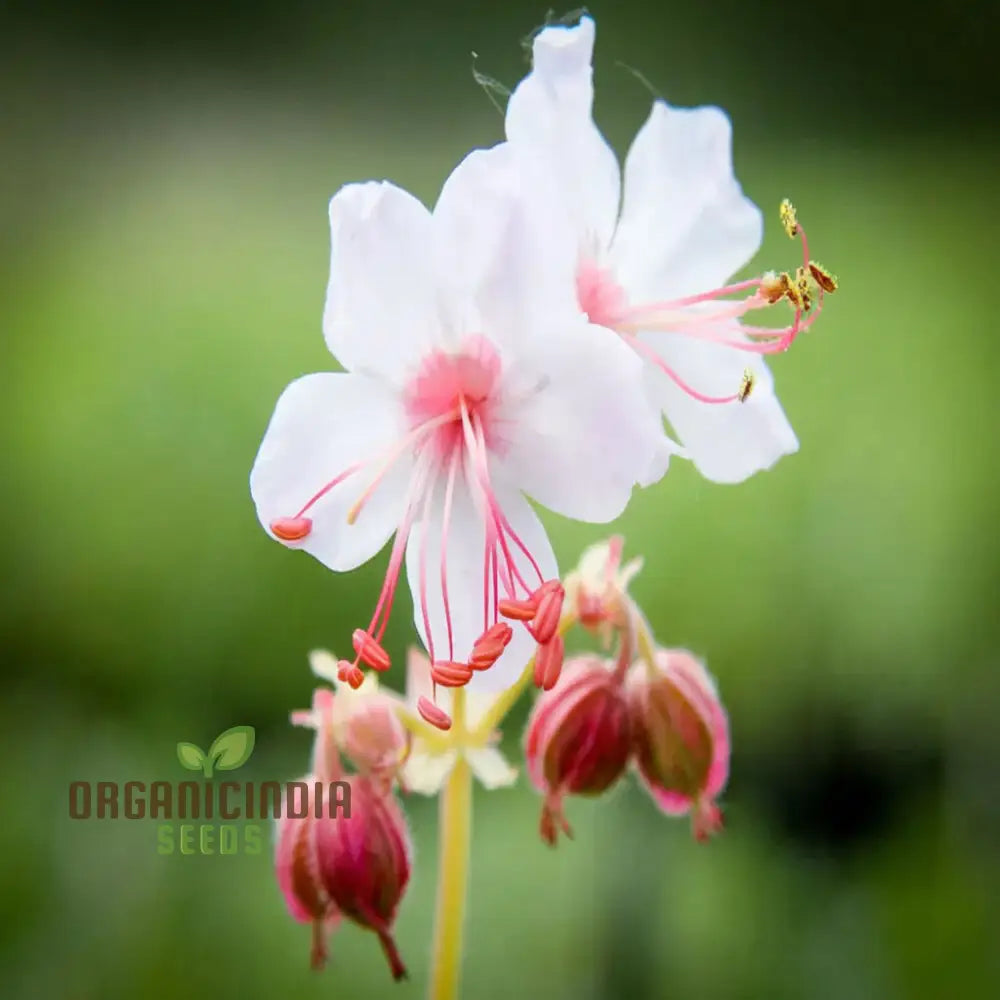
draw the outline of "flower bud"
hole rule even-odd
[[[317,971],[326,964],[326,937],[340,919],[340,915],[326,894],[320,882],[316,863],[314,841],[315,821],[313,817],[296,818],[284,817],[277,821],[275,864],[277,880],[290,914],[298,923],[311,923],[313,930],[311,956],[311,967]],[[313,775],[300,779],[312,788]]]
[[[529,775],[534,785],[545,797],[540,823],[541,837],[551,845],[556,844],[559,828],[569,837],[573,833],[562,812],[562,799],[566,794],[598,795],[615,783],[624,771],[631,749],[628,707],[620,676],[607,661],[591,655],[569,659],[563,666],[559,681],[553,689],[543,692],[535,703],[526,730],[525,751]]]
[[[387,958],[393,978],[398,981],[407,975],[391,933],[397,909],[410,877],[412,850],[404,817],[394,797],[383,792],[364,777],[353,775],[348,778],[352,788],[350,813],[317,819],[314,833],[316,869],[325,894],[343,915],[376,933]]]
[[[311,964],[315,970],[324,967],[327,958],[325,938],[342,916],[377,933],[395,980],[403,979],[407,974],[390,931],[410,874],[411,850],[406,823],[395,799],[363,776],[351,775],[342,778],[351,785],[350,810],[329,812],[312,804],[311,815],[304,818],[283,818],[277,822],[276,875],[289,912],[299,922],[313,924]],[[312,786],[313,777],[302,779]]]
[[[702,841],[722,829],[722,814],[714,800],[724,787],[728,778],[730,747],[728,720],[712,680],[700,662],[686,650],[659,650],[655,653],[655,670],[641,660],[630,668],[626,683],[637,770],[657,806],[668,815],[692,814],[692,829],[697,840]]]

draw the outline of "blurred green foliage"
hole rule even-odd
[[[498,140],[503,126],[461,61],[476,46],[483,70],[513,81],[523,69],[508,10],[476,34],[429,8],[420,52],[392,32],[330,39],[331,61],[349,60],[352,86],[325,89],[322,75],[300,80],[290,40],[259,74],[216,73],[209,57],[105,62],[94,40],[24,51],[1,72],[13,113],[0,126],[6,162],[0,255],[3,351],[0,363],[0,509],[4,522],[0,647],[4,667],[0,908],[0,992],[12,998],[381,996],[391,989],[375,939],[351,927],[335,936],[331,969],[309,974],[307,931],[286,917],[267,857],[158,857],[153,822],[73,822],[66,817],[69,780],[177,779],[176,741],[204,743],[228,725],[255,725],[258,748],[241,777],[294,777],[306,769],[309,736],[286,725],[288,710],[309,704],[308,650],[345,647],[350,628],[366,614],[386,558],[344,577],[268,541],[255,520],[246,478],[277,394],[295,376],[332,365],[319,332],[329,253],[325,201],[345,181],[388,176],[432,203],[443,178],[470,146]],[[996,781],[1000,557],[995,400],[1000,364],[988,311],[996,290],[978,274],[1000,225],[992,136],[940,137],[937,117],[889,136],[864,117],[864,79],[847,92],[835,133],[779,116],[737,26],[708,41],[684,19],[674,40],[625,46],[642,32],[609,9],[599,22],[599,116],[621,152],[645,113],[649,97],[613,63],[623,53],[677,101],[714,100],[733,110],[738,176],[770,220],[759,267],[794,262],[775,218],[781,196],[794,198],[816,253],[843,281],[825,319],[772,367],[802,450],[741,487],[711,486],[679,462],[662,484],[638,495],[617,528],[647,564],[635,587],[662,641],[706,655],[730,711],[735,749],[726,834],[706,849],[691,842],[685,823],[662,818],[629,780],[602,801],[569,803],[577,840],[550,852],[536,838],[537,802],[527,788],[477,795],[465,995],[472,1000],[509,997],[861,1000],[997,995],[1000,804]],[[418,859],[397,929],[413,981],[390,992],[418,997],[426,977],[436,862],[434,802],[408,800]],[[548,520],[564,565],[609,530]],[[413,633],[404,599],[387,639],[398,660]],[[525,703],[508,726],[509,754],[516,756]],[[538,17],[517,9],[521,34]],[[668,90],[676,55],[679,94]],[[298,33],[303,53],[319,43]]]

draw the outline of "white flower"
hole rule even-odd
[[[332,264],[323,326],[328,347],[347,372],[308,374],[289,385],[278,401],[249,479],[260,522],[272,537],[308,552],[334,571],[349,571],[370,559],[395,535],[385,581],[370,622],[353,633],[357,661],[381,670],[390,664],[381,642],[403,565],[414,599],[414,621],[433,662],[467,675],[480,690],[498,691],[512,683],[533,653],[534,639],[520,625],[498,661],[475,674],[466,666],[477,639],[499,620],[504,601],[524,602],[559,573],[549,540],[526,495],[566,517],[606,523],[620,514],[658,446],[659,420],[640,390],[642,363],[623,343],[587,321],[575,304],[560,231],[549,232],[519,199],[523,183],[508,145],[471,153],[448,178],[433,214],[409,194],[386,182],[347,185],[331,200]]]
[[[496,696],[467,690],[464,695],[464,715],[461,726],[455,725],[431,742],[416,736],[400,775],[404,787],[410,791],[432,796],[440,790],[460,757],[464,757],[476,778],[489,790],[512,785],[519,775],[494,744],[499,740],[499,732],[483,729],[482,724],[496,701]],[[408,653],[406,691],[406,702],[414,710],[422,697],[430,697],[432,692],[430,662],[422,651],[411,648]],[[452,716],[452,692],[445,691],[438,694],[438,705]]]
[[[761,213],[744,195],[733,173],[730,121],[715,107],[680,109],[658,100],[630,148],[621,178],[617,159],[592,120],[592,57],[595,23],[585,16],[576,27],[549,27],[533,39],[533,69],[511,95],[506,116],[507,139],[550,178],[540,182],[540,202],[552,198],[552,180],[558,185],[576,252],[576,289],[580,308],[596,323],[613,329],[647,361],[647,389],[702,474],[716,482],[739,482],[798,449],[798,441],[774,393],[772,378],[760,355],[785,349],[815,315],[802,319],[810,304],[799,303],[792,325],[783,330],[741,325],[741,315],[784,298],[797,303],[796,277],[814,292],[803,233],[804,269],[792,277],[772,274],[726,287],[725,281],[757,252],[762,236]],[[644,481],[653,482],[666,470],[664,453]],[[720,298],[745,292],[743,300]],[[793,222],[788,235],[802,233]]]

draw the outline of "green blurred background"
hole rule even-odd
[[[309,704],[308,649],[339,647],[366,612],[386,560],[342,577],[269,541],[256,523],[246,477],[278,393],[296,375],[331,366],[319,331],[328,263],[327,198],[347,180],[388,177],[432,203],[445,175],[469,148],[498,140],[503,122],[470,75],[473,49],[480,69],[511,85],[527,70],[519,40],[546,17],[543,4],[251,2],[0,4],[0,440],[3,531],[0,883],[0,994],[12,998],[422,997],[427,971],[436,862],[434,801],[407,801],[418,859],[397,931],[413,979],[393,988],[374,938],[350,926],[334,937],[332,968],[309,974],[307,931],[286,917],[267,857],[159,857],[152,822],[73,823],[66,814],[68,780],[178,779],[175,742],[207,743],[229,725],[255,725],[259,747],[241,777],[293,777],[305,769],[310,737],[287,726],[287,711]],[[649,95],[617,62],[638,68],[674,104],[719,103],[733,116],[738,177],[769,218],[759,267],[795,264],[775,217],[781,196],[795,199],[816,253],[843,281],[824,321],[772,367],[802,451],[738,488],[708,485],[680,462],[661,485],[638,496],[618,527],[648,565],[634,589],[664,642],[707,656],[729,709],[735,746],[725,834],[706,848],[693,844],[685,822],[663,819],[629,780],[602,801],[569,804],[577,839],[550,852],[536,837],[537,801],[527,787],[478,795],[464,996],[715,1000],[994,997],[1000,987],[1000,794],[998,790],[998,357],[989,264],[1000,223],[992,3],[817,7],[622,3],[593,4],[598,23],[598,119],[621,153],[648,110]],[[564,566],[607,530],[549,521]],[[388,636],[397,658],[412,637],[405,601]],[[526,703],[506,731],[515,757]]]

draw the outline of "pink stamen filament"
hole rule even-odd
[[[453,421],[455,417],[454,412],[448,412],[419,425],[392,446],[378,465],[377,471],[372,480],[349,511],[347,517],[348,523],[353,523],[395,462],[407,449],[416,447],[438,428]]]
[[[538,579],[541,586],[545,581],[537,562],[526,545],[516,533],[497,502],[489,481],[486,442],[481,422],[477,420],[472,430],[476,445],[475,453],[480,457],[480,480],[485,483],[485,498],[492,516],[498,528],[498,534],[502,541],[504,531],[525,556]],[[505,553],[516,573],[516,566],[513,562],[508,549],[504,545]],[[531,590],[518,572],[518,579],[530,594]]]
[[[414,519],[417,499],[426,488],[430,475],[429,464],[426,461],[419,463],[409,487],[402,520],[397,528],[387,570],[373,616],[369,625],[368,632],[380,643],[388,623],[406,547]],[[428,495],[434,491],[427,490]]]
[[[440,560],[440,579],[448,640],[448,661],[454,661],[454,642],[447,583],[447,541],[449,530],[455,483],[459,460],[459,455],[456,449],[452,454],[449,463],[448,477],[445,490],[444,508],[442,518],[442,530]]]
[[[529,596],[532,589],[526,582],[513,558],[505,533],[527,554],[527,549],[510,527],[495,498],[489,477],[485,440],[477,423],[477,428],[473,427],[472,420],[463,399],[462,404],[462,423],[469,460],[475,477],[480,487],[480,497],[484,506],[484,515],[504,554],[503,581],[510,597],[516,597],[515,580]],[[528,554],[529,558],[541,581],[541,575],[536,563]]]
[[[671,368],[665,363],[653,349],[633,335],[629,334],[622,334],[623,339],[639,353],[662,371],[686,393],[698,401],[708,404],[725,404],[739,400],[739,392],[723,397],[716,397],[708,396],[696,390],[688,384]]]
[[[759,277],[728,285],[718,289],[672,300],[625,308],[613,324],[615,329],[633,349],[661,370],[690,397],[707,404],[726,404],[746,399],[745,394],[738,391],[723,397],[709,396],[694,389],[650,347],[635,336],[643,330],[671,333],[758,355],[776,354],[787,350],[800,334],[811,327],[822,310],[825,290],[818,286],[815,305],[806,317],[804,307],[796,308],[792,323],[785,327],[746,326],[735,321],[750,311],[775,304],[760,292],[764,279]],[[751,290],[744,299],[716,312],[684,315],[677,311],[702,303],[721,300],[724,296]],[[802,240],[803,267],[808,273],[810,260],[806,232],[798,225],[797,234]],[[736,338],[733,334],[749,337],[749,341]]]

